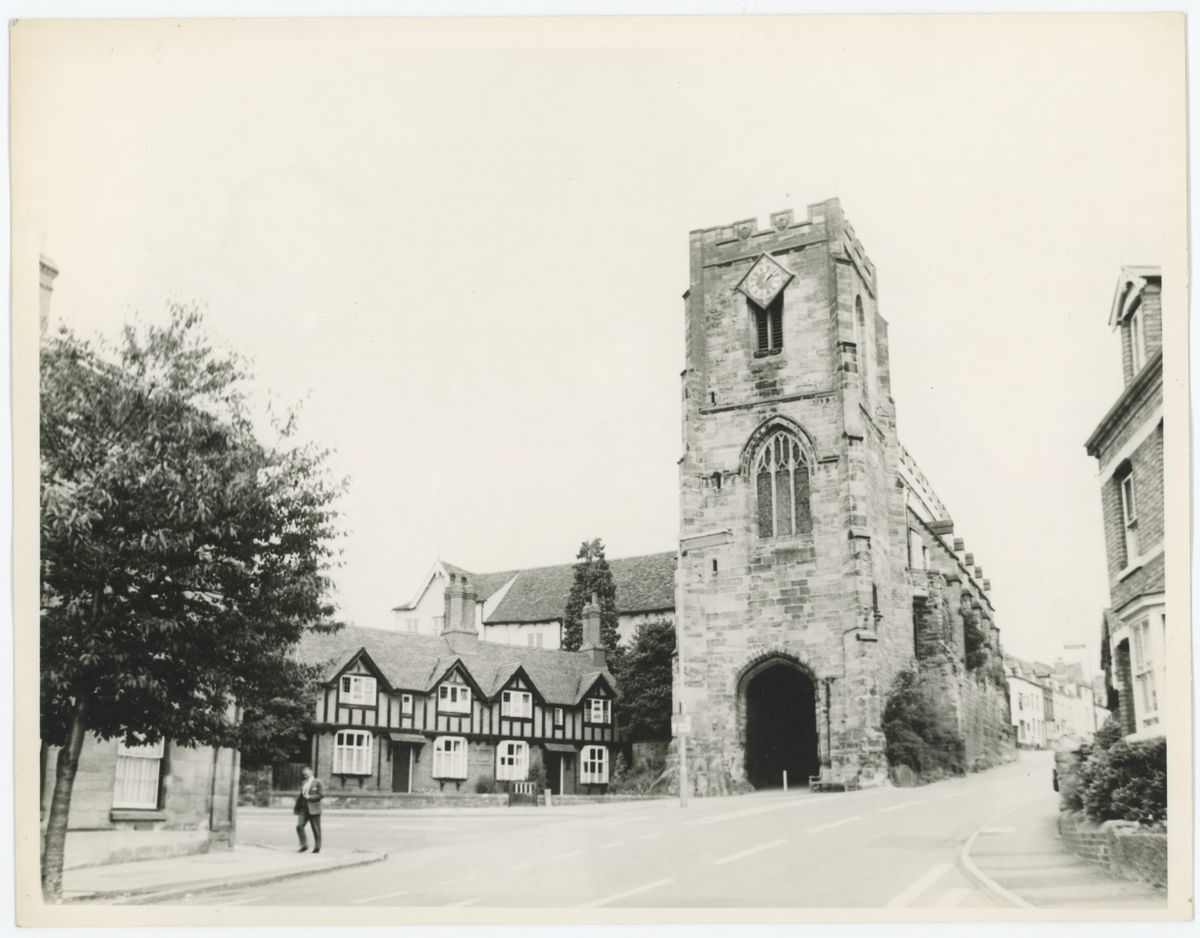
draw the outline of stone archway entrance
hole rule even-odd
[[[819,773],[818,736],[815,684],[811,677],[796,664],[783,658],[756,667],[743,681],[743,696],[745,763],[747,780],[757,789],[781,787],[783,772],[787,772],[789,786],[807,785],[809,777]]]

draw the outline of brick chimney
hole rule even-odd
[[[475,622],[476,604],[476,595],[473,585],[469,584],[467,577],[459,576],[452,572],[449,576],[449,581],[445,591],[443,627],[442,635],[455,653],[460,653],[475,647],[479,640]]]
[[[594,664],[598,667],[603,668],[607,666],[607,652],[603,644],[601,633],[601,616],[597,593],[593,592],[590,602],[583,607],[582,614],[582,636],[581,651],[590,654]]]

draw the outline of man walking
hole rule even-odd
[[[311,823],[314,839],[314,854],[321,851],[321,802],[323,795],[321,784],[310,767],[306,765],[302,770],[303,780],[300,792],[297,798],[294,810],[297,816],[297,831],[300,843],[299,852],[306,852],[308,848],[305,827]]]

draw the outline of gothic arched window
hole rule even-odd
[[[810,470],[804,451],[796,437],[783,429],[770,436],[760,449],[753,465],[753,475],[755,482],[759,537],[777,537],[810,532],[812,528],[810,500]]]

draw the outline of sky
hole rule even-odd
[[[59,267],[52,314],[79,331],[112,334],[129,318],[162,319],[170,298],[204,305],[215,337],[254,360],[257,388],[281,402],[303,402],[303,432],[332,449],[331,469],[349,478],[337,599],[347,621],[382,626],[438,557],[478,572],[572,561],[581,540],[603,537],[611,557],[675,549],[678,530],[677,469],[688,231],[838,197],[879,273],[881,314],[890,322],[891,377],[901,439],[929,477],[989,580],[1006,651],[1047,661],[1083,641],[1094,663],[1107,586],[1096,467],[1082,445],[1121,389],[1119,346],[1106,321],[1121,264],[1167,264],[1168,283],[1185,234],[1184,89],[1178,19],[1109,17],[633,20],[17,24],[14,57],[15,214]]]

